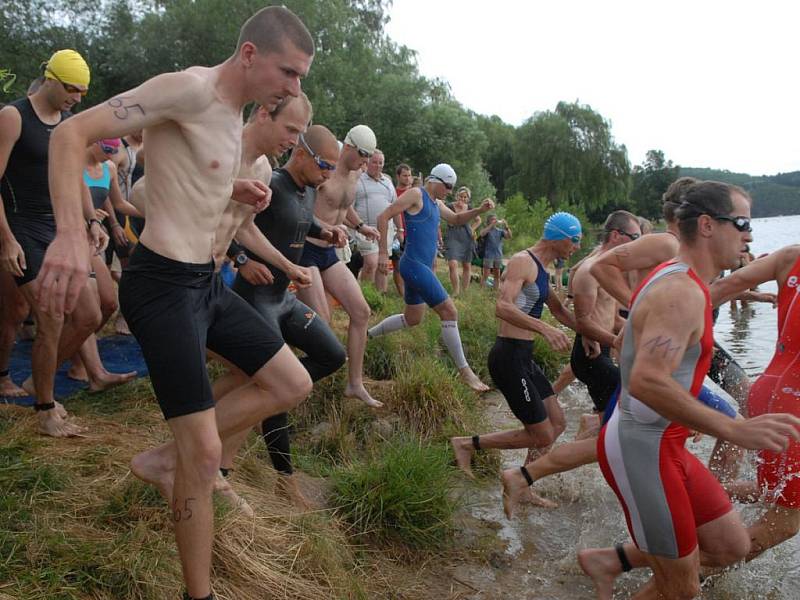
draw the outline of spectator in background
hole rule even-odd
[[[372,152],[365,171],[360,177],[356,188],[355,209],[361,219],[367,225],[374,228],[377,224],[377,218],[386,208],[397,200],[394,184],[389,177],[382,172],[384,164],[384,154],[375,147],[376,143],[374,133],[358,130],[358,126],[350,131],[359,137],[363,133],[365,140],[358,146]],[[386,244],[387,252],[392,254],[392,245],[396,237],[402,243],[404,238],[402,221],[398,215],[390,225],[387,238],[378,242],[368,239],[356,232],[357,247],[364,261],[360,276],[361,281],[373,282],[379,291],[385,292],[387,288],[386,274],[378,271],[378,256],[379,244]]]
[[[448,264],[449,274],[453,292],[453,296],[457,296],[461,290],[466,290],[469,285],[471,276],[471,264],[474,247],[475,231],[482,221],[479,216],[470,222],[460,225],[453,225],[447,224],[445,236],[445,258]],[[466,187],[461,187],[457,192],[455,201],[449,206],[456,214],[470,209],[471,190]],[[459,265],[461,270],[459,275]]]
[[[505,220],[498,220],[496,215],[490,215],[487,219],[487,226],[480,231],[480,236],[485,238],[485,247],[483,261],[481,286],[485,286],[490,273],[494,278],[494,286],[499,283],[503,257],[503,239],[511,239],[512,233],[510,228]]]

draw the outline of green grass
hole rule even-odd
[[[399,543],[414,550],[432,550],[447,546],[453,531],[452,517],[459,503],[454,493],[454,470],[449,452],[444,445],[434,445],[404,436],[399,436],[390,440],[363,459],[335,473],[332,502],[339,507],[339,513],[352,524],[357,537]]]

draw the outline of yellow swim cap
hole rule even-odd
[[[89,87],[90,79],[90,71],[86,62],[80,54],[74,50],[68,49],[64,49],[54,53],[46,64],[45,69],[45,77],[54,80],[60,80],[64,83]]]

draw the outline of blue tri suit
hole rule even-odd
[[[404,300],[407,305],[426,304],[432,308],[444,302],[449,296],[433,271],[432,267],[436,254],[440,216],[438,205],[423,187],[422,192],[423,206],[419,213],[413,215],[406,211],[404,213],[406,236],[405,249],[399,264],[400,273],[405,283]]]

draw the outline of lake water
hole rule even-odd
[[[589,580],[583,576],[577,564],[576,550],[583,547],[608,546],[618,541],[628,541],[628,534],[619,504],[596,465],[589,465],[564,474],[546,478],[534,484],[536,491],[558,502],[559,508],[552,510],[526,508],[510,522],[503,516],[499,484],[492,483],[476,488],[473,483],[467,485],[471,516],[492,527],[505,547],[504,556],[483,568],[471,568],[454,574],[469,585],[471,592],[457,597],[479,600],[505,598],[565,600],[588,600],[595,597]],[[722,575],[700,597],[706,600],[800,600],[800,541],[796,538],[769,551],[751,563]],[[776,338],[776,312],[770,305],[753,304],[732,313],[728,306],[723,307],[715,331],[715,338],[734,355],[752,377],[764,370],[772,355]],[[754,220],[752,251],[757,256],[800,240],[800,216]],[[572,440],[578,415],[591,410],[591,403],[583,385],[575,382],[559,397],[568,415],[569,428],[560,441]],[[494,394],[486,399],[488,409],[499,429],[518,427],[500,394]],[[615,598],[628,598],[646,579],[648,572],[641,571],[619,577]],[[706,463],[714,441],[706,436],[699,444],[689,443],[689,447]],[[764,509],[759,506],[739,506],[746,524],[755,521]],[[504,467],[518,466],[524,458],[524,452],[503,452]],[[754,479],[754,454],[750,452],[742,477]],[[764,291],[776,291],[775,283],[763,285]]]

